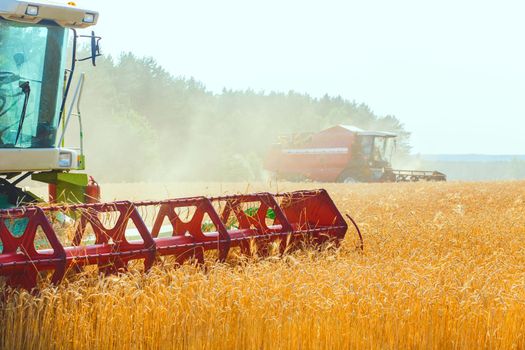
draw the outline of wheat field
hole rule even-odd
[[[59,286],[44,288],[37,296],[20,291],[6,297],[0,304],[0,349],[404,349],[525,349],[525,182],[501,182],[497,183],[453,183],[324,185],[342,212],[351,214],[362,229],[365,242],[364,253],[356,249],[357,234],[350,228],[341,249],[320,252],[304,251],[283,257],[243,260],[211,265],[205,269],[189,266],[176,269],[161,265],[145,276],[137,272],[117,277],[101,278],[92,273]],[[141,199],[183,195],[228,193],[266,190],[268,185],[227,184],[148,185],[124,184],[104,187],[106,199],[121,198]],[[323,186],[318,184],[271,184],[270,190],[288,190]]]

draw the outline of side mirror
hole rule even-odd
[[[76,60],[78,61],[82,61],[91,60],[93,66],[96,66],[96,58],[102,55],[100,51],[100,41],[102,38],[98,36],[96,36],[94,30],[93,32],[92,30],[91,35],[79,35],[78,38],[89,38],[90,40],[91,52],[91,56]]]
[[[100,37],[95,36],[95,32],[93,31],[92,30],[91,37],[91,55],[92,65],[96,67],[96,58],[100,56],[101,56],[99,43],[101,39]]]

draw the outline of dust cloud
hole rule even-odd
[[[294,133],[315,132],[339,124],[348,124],[366,128],[392,131],[406,135],[400,122],[393,116],[379,117],[366,105],[336,97],[313,98],[307,94],[292,92],[268,92],[248,90],[241,91],[223,90],[220,94],[209,92],[203,84],[191,78],[175,77],[168,73],[151,58],[138,58],[131,54],[125,54],[117,59],[106,57],[99,60],[96,68],[83,66],[87,74],[81,106],[87,171],[103,182],[134,182],[145,181],[162,182],[185,181],[262,181],[269,179],[263,168],[264,157],[280,136]],[[72,147],[79,147],[79,130],[78,121],[71,119],[65,145]]]

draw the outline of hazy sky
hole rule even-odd
[[[412,0],[313,1],[261,0],[218,0],[160,1],[85,0],[79,4],[99,10],[101,15],[97,33],[103,36],[103,52],[115,55],[125,50],[154,57],[174,75],[192,76],[201,81],[212,91],[219,92],[224,88],[307,92],[313,96],[336,95],[367,104],[379,115],[393,114],[398,117],[412,134],[414,153],[470,153],[515,154],[525,153],[525,19],[525,1],[442,0],[438,1]]]

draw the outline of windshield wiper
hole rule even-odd
[[[18,143],[21,133],[23,125],[26,115],[27,107],[30,95],[31,90],[29,81],[24,81],[26,82],[20,82],[19,85],[20,89],[21,88],[22,92],[25,96],[19,124],[16,138],[15,142],[15,146]]]

